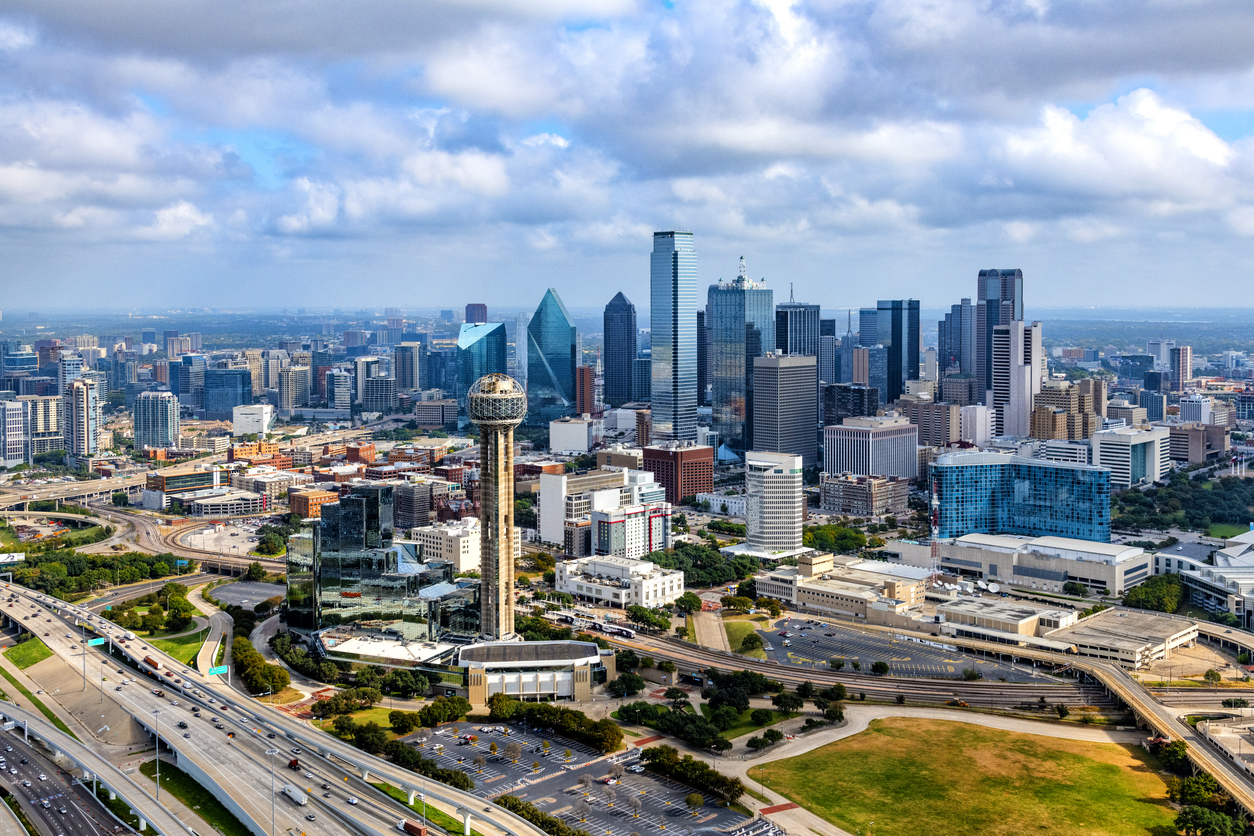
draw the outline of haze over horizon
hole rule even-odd
[[[415,304],[458,308],[469,300],[528,309],[550,285],[573,307],[599,307],[620,289],[645,309],[652,230],[684,227],[696,233],[701,283],[734,277],[738,255],[777,293],[829,307],[910,296],[935,309],[972,295],[980,267],[1022,267],[1028,308],[1220,303],[1246,289],[1254,224],[1253,9],[1215,2],[1172,5],[1029,1],[653,3],[611,0],[412,5],[382,0],[292,14],[288,3],[189,3],[174,8],[142,0],[89,9],[65,0],[13,0],[0,16],[0,231],[7,269],[0,306],[5,312],[79,307],[349,307]]]

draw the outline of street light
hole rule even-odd
[[[280,751],[276,748],[272,748],[267,750],[266,754],[269,755],[271,784],[272,807],[271,814],[271,836],[275,835],[274,834],[275,806],[274,771],[273,770],[273,756]]]
[[[154,733],[156,740],[156,781],[157,785],[156,794],[156,800],[159,804],[160,788],[160,778],[159,771],[160,755],[159,722],[160,708],[152,711],[155,718],[154,729]]]

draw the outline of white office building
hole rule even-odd
[[[671,523],[672,509],[668,502],[654,502],[646,504],[628,505],[613,509],[591,511],[590,515],[591,527],[591,548],[594,555],[602,555],[632,558],[641,558],[654,551],[661,551],[672,547]]]
[[[580,454],[590,452],[602,436],[602,421],[585,415],[578,417],[563,417],[549,423],[550,435],[549,449],[555,453]]]
[[[422,559],[426,562],[434,560],[452,563],[456,572],[479,571],[481,566],[481,533],[479,521],[476,517],[467,517],[455,522],[418,527],[411,530],[410,538],[418,543],[422,549]],[[522,537],[516,531],[515,544],[520,554]]]
[[[710,513],[723,514],[735,517],[744,517],[746,513],[746,498],[742,495],[723,495],[712,493],[697,493],[694,499],[699,503],[708,501],[710,505],[709,509]]]
[[[263,436],[269,432],[276,416],[274,406],[270,404],[255,404],[251,405],[238,405],[233,407],[232,414],[232,435],[236,437],[252,434]]]
[[[1111,489],[1126,489],[1134,485],[1149,484],[1165,479],[1171,467],[1170,452],[1170,430],[1166,427],[1153,427],[1149,429],[1137,429],[1130,427],[1118,427],[1096,432],[1091,439],[1092,453],[1092,464],[1109,469],[1111,473]]]
[[[27,435],[25,417],[25,408],[22,401],[14,400],[0,400],[0,466],[7,468],[14,467],[26,463]]]
[[[665,569],[646,561],[617,556],[594,556],[558,562],[556,566],[555,591],[569,594],[580,600],[598,605],[624,608],[634,605],[656,608],[673,602],[684,593],[684,576],[681,570]]]
[[[101,424],[100,415],[99,391],[95,381],[82,378],[71,380],[64,396],[65,415],[64,422],[67,459],[91,458],[99,453],[99,437]]]
[[[150,391],[140,393],[136,398],[133,412],[134,446],[137,451],[146,448],[168,448],[178,445],[180,433],[180,409],[177,396],[168,391]]]
[[[1213,423],[1213,401],[1210,397],[1199,394],[1193,394],[1179,398],[1179,416],[1182,423],[1197,423],[1208,424]]]
[[[918,477],[918,427],[906,417],[892,414],[882,417],[848,417],[839,425],[828,426],[824,430],[824,471],[830,473],[851,473],[859,475],[896,476],[913,479]]]
[[[746,483],[745,512],[747,535],[743,543],[723,548],[722,552],[729,555],[746,554],[766,560],[775,560],[797,556],[810,551],[802,546],[802,533],[804,502],[802,460],[800,456],[769,452],[750,451],[745,454]]]
[[[540,492],[539,533],[542,542],[560,544],[565,542],[566,521],[586,518],[594,511],[609,511],[627,506],[662,502],[666,500],[665,487],[657,482],[651,472],[627,469],[605,469],[577,475],[541,473],[539,477]]]
[[[992,389],[986,396],[986,403],[992,408],[993,432],[997,436],[1026,437],[1030,435],[1033,401],[1036,394],[1040,392],[1044,375],[1045,359],[1042,347],[1042,329],[1039,321],[1028,325],[1019,320],[995,327],[992,336]]]
[[[960,407],[960,426],[959,439],[982,448],[990,443],[992,436],[992,410],[987,405],[969,405]]]

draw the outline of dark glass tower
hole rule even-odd
[[[504,374],[507,366],[507,338],[505,325],[501,323],[484,323],[480,324],[462,324],[458,339],[456,385],[456,395],[461,416],[466,414],[466,392],[475,381],[488,374]],[[431,385],[449,389],[451,373],[446,364],[440,381],[432,380]]]
[[[618,407],[632,399],[633,385],[633,367],[637,352],[638,331],[635,306],[620,291],[607,305],[604,312],[603,399],[609,407]]]
[[[736,280],[709,285],[707,307],[712,393],[713,429],[719,433],[720,441],[738,454],[746,451],[751,443],[753,406],[752,391],[753,358],[766,354],[775,345],[773,292],[762,283],[749,280],[742,256]]]
[[[205,416],[208,420],[231,420],[234,406],[252,404],[252,378],[250,369],[205,369],[204,374],[204,394]]]
[[[527,397],[529,422],[545,426],[551,421],[573,413],[575,398],[575,368],[577,364],[577,337],[575,324],[554,288],[548,288],[527,328],[527,360],[528,364]]]
[[[880,300],[877,304],[878,313],[877,322],[878,343],[887,350],[884,399],[886,403],[894,403],[905,391],[905,380],[919,380],[920,353],[921,349],[920,313],[919,300]]]
[[[651,301],[650,329],[651,349],[651,386],[653,437],[659,440],[696,441],[697,381],[697,278],[695,246],[692,232],[666,231],[654,233],[650,267]]]
[[[820,305],[790,302],[777,305],[775,317],[775,350],[783,354],[807,356],[817,356],[819,352],[820,320]]]
[[[987,269],[979,271],[973,340],[975,373],[979,398],[981,403],[985,401],[986,393],[993,388],[992,371],[993,330],[1000,325],[1006,325],[1014,321],[1023,321],[1023,275],[1020,269]]]

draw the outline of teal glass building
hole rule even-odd
[[[975,533],[1017,535],[1032,537],[1055,536],[1106,543],[1110,541],[1110,470],[1096,466],[976,452],[947,454],[939,457],[931,469],[939,516],[937,525],[940,538],[949,539]]]
[[[709,285],[705,320],[709,329],[708,350],[711,377],[712,428],[719,433],[720,440],[737,454],[743,454],[750,446],[753,436],[753,359],[772,351],[776,344],[773,292],[761,283],[749,280],[742,257],[737,278],[732,281]]]
[[[548,288],[527,328],[527,422],[546,427],[550,421],[573,414],[575,406],[575,368],[577,364],[577,334],[575,324],[554,288]]]
[[[697,421],[697,263],[693,234],[685,231],[662,231],[654,233],[650,267],[650,387],[653,439],[661,441],[695,441]]]
[[[504,323],[462,324],[458,338],[457,353],[456,395],[460,416],[466,416],[466,394],[470,386],[481,377],[492,373],[507,374],[507,335]],[[442,381],[448,389],[447,370]]]

